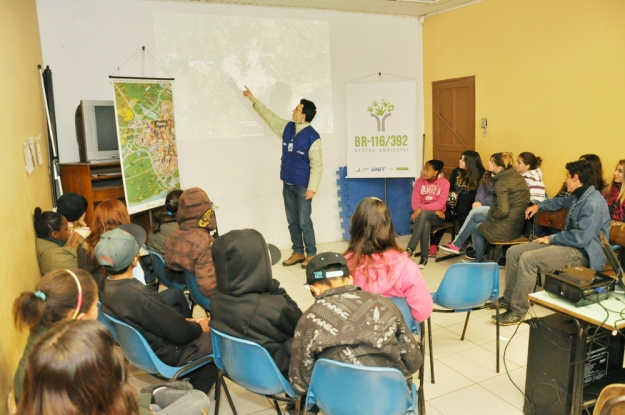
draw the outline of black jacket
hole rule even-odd
[[[102,300],[102,311],[132,326],[142,334],[156,355],[165,363],[172,366],[177,366],[183,363],[178,360],[183,356],[193,355],[197,347],[192,341],[198,339],[202,333],[201,327],[198,323],[188,321],[172,307],[166,304],[165,300],[151,287],[145,285],[134,279],[107,280],[104,285]]]
[[[253,229],[232,231],[216,239],[212,247],[212,253],[216,272],[217,286],[211,297],[211,327],[230,335],[256,342],[266,348],[283,374],[287,374],[290,360],[290,348],[295,328],[302,313],[297,305],[279,285],[278,281],[272,278],[271,263],[266,243],[261,234]]]

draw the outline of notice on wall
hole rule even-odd
[[[347,145],[347,178],[353,178],[416,177],[417,171],[416,118],[416,80],[402,80],[400,81],[354,82],[346,83]]]
[[[172,81],[154,80],[113,80],[117,127],[126,202],[129,214],[135,213],[164,205],[167,192],[180,186],[175,130]]]

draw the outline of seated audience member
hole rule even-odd
[[[494,193],[492,181],[492,173],[487,171],[484,176],[476,195],[475,201],[469,214],[461,227],[459,232],[453,242],[439,248],[453,254],[461,254],[465,252],[470,242],[471,235],[477,226],[488,218],[488,212],[492,203]],[[474,252],[471,258],[475,260]],[[469,254],[467,250],[467,256]]]
[[[455,218],[459,226],[463,225],[475,201],[478,189],[486,171],[482,163],[479,153],[471,150],[466,150],[462,154],[458,167],[453,170],[450,176],[450,190],[448,203],[448,207],[445,220],[448,222],[454,219],[449,213],[453,208],[456,216]],[[430,256],[436,257],[437,248],[446,230],[440,230],[432,235],[430,246]]]
[[[526,181],[530,189],[530,200],[535,203],[543,201],[546,199],[545,192],[546,187],[543,181],[542,171],[541,171],[540,166],[542,162],[541,158],[536,156],[530,152],[522,152],[517,159],[515,166],[516,171],[520,173]]]
[[[81,319],[96,320],[98,315],[97,302],[98,298],[97,287],[92,277],[83,270],[67,270],[63,269],[50,272],[43,276],[38,283],[34,292],[24,292],[14,301],[13,308],[14,322],[19,331],[25,325],[29,327],[30,334],[23,354],[14,377],[14,388],[16,400],[20,402],[24,383],[24,373],[26,362],[34,346],[40,338],[46,334],[56,323]]]
[[[512,152],[494,153],[489,162],[489,169],[493,174],[494,197],[488,212],[488,219],[480,224],[473,232],[472,239],[475,250],[475,262],[481,261],[488,242],[492,242],[513,240],[522,236],[525,224],[525,210],[530,203],[529,187],[521,175],[512,168]]]
[[[139,249],[145,241],[145,231],[137,225],[127,224],[102,234],[95,250],[96,258],[109,276],[105,281],[102,294],[102,311],[132,326],[142,334],[156,355],[165,363],[172,366],[182,366],[188,362],[205,356],[213,352],[208,319],[191,319],[191,311],[181,290],[173,287],[158,294],[153,287],[144,285],[133,277],[133,267],[137,266]],[[191,382],[195,388],[207,393],[216,381],[217,373],[215,366],[211,363],[196,370],[190,374]]]
[[[147,245],[149,249],[158,253],[164,256],[165,250],[165,242],[168,236],[175,230],[179,229],[176,215],[178,208],[179,197],[184,191],[176,189],[169,192],[165,200],[165,204],[162,211],[156,214],[153,219],[151,230],[148,237],[148,241]]]
[[[205,192],[198,187],[185,190],[180,197],[178,202],[177,221],[180,227],[168,236],[165,245],[165,258],[166,271],[170,270],[177,272],[188,271],[196,277],[198,286],[201,293],[209,299],[216,285],[215,270],[211,253],[211,246],[215,240],[211,234],[216,228],[216,221],[210,200]],[[168,272],[175,280],[175,274]]]
[[[68,246],[76,247],[80,244],[83,243],[90,233],[90,229],[84,221],[88,204],[87,200],[81,195],[74,193],[65,193],[57,200],[57,211],[63,215],[68,220],[68,228],[70,232],[70,236],[67,242]]]
[[[604,196],[608,205],[610,215],[612,220],[623,222],[625,219],[625,187],[622,186],[625,166],[625,159],[618,162],[613,176],[613,179],[610,185],[604,193]]]
[[[379,199],[370,197],[362,200],[357,207],[351,220],[350,233],[351,238],[345,256],[355,284],[364,290],[382,295],[386,297],[397,297],[406,298],[412,314],[416,321],[423,322],[430,316],[433,308],[433,302],[428,288],[421,274],[419,267],[403,252],[396,242],[394,226],[387,205]]]
[[[278,249],[272,256],[263,237],[257,230],[247,229],[231,231],[217,238],[211,250],[216,270],[217,285],[211,298],[211,326],[215,329],[233,336],[253,341],[266,348],[274,360],[279,370],[286,376],[288,372],[291,345],[295,328],[302,313],[297,305],[280,285],[278,281],[272,278],[272,267],[280,258]]]
[[[18,407],[17,414],[22,415],[90,414],[109,415],[127,415],[174,414],[197,415],[205,414],[210,405],[208,397],[200,391],[190,390],[191,386],[185,382],[170,382],[146,388],[144,393],[137,395],[132,385],[128,382],[129,376],[124,357],[105,326],[96,321],[78,321],[58,325],[47,333],[34,348],[26,367],[24,395]]]
[[[603,193],[607,185],[603,177],[603,173],[602,164],[600,159],[598,155],[592,154],[584,154],[578,159],[589,162],[593,172],[591,184],[593,185],[595,189],[602,193]],[[567,197],[571,195],[567,190],[567,185],[566,180],[562,186],[556,197]]]
[[[571,197],[561,197],[549,199],[527,208],[526,215],[528,219],[535,215],[538,211],[555,211],[565,207],[570,211],[565,230],[556,234],[539,238],[530,243],[514,246],[509,249],[506,256],[507,264],[505,289],[503,297],[499,299],[500,307],[509,309],[498,317],[501,325],[517,324],[523,321],[529,306],[527,295],[532,292],[538,272],[543,273],[574,266],[588,267],[597,271],[602,271],[607,260],[601,246],[600,235],[601,229],[608,237],[610,226],[610,217],[605,199],[592,185],[593,175],[592,165],[585,161],[574,161],[566,164],[567,174],[567,191],[571,193]]]
[[[413,232],[406,250],[409,256],[416,250],[417,244],[420,244],[421,255],[420,256],[419,267],[424,268],[427,264],[430,247],[430,229],[440,225],[444,222],[446,206],[450,184],[448,180],[444,178],[442,171],[444,164],[441,160],[431,160],[426,162],[420,177],[415,182],[412,195],[412,208],[414,212],[411,217],[411,222],[415,223]],[[433,248],[435,253],[436,247]]]
[[[297,392],[305,393],[308,389],[315,362],[319,357],[350,364],[373,367],[388,367],[398,369],[403,373],[408,383],[412,382],[411,374],[418,370],[422,361],[418,343],[404,322],[402,314],[393,302],[379,294],[363,291],[354,285],[346,260],[341,254],[326,252],[317,255],[310,262],[306,270],[306,280],[316,301],[301,317],[295,331],[295,336],[292,347],[289,375],[290,383]]]
[[[36,242],[36,247],[37,257],[41,275],[45,275],[49,272],[59,269],[77,267],[77,253],[76,249],[65,245],[70,235],[66,218],[61,213],[50,211],[43,212],[38,206],[34,212],[34,225],[37,237]]]

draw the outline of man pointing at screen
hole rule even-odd
[[[253,102],[253,107],[277,135],[282,138],[282,156],[280,178],[283,182],[283,195],[288,225],[292,243],[293,254],[281,264],[288,266],[302,263],[302,268],[306,268],[309,261],[317,254],[313,224],[311,219],[312,205],[312,200],[317,191],[322,172],[322,151],[320,136],[310,124],[316,113],[316,107],[313,102],[302,99],[293,111],[292,122],[282,119],[276,115],[261,102],[257,100],[247,86],[242,94]]]

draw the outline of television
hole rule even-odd
[[[75,119],[77,139],[79,147],[80,159],[81,162],[93,162],[116,161],[120,159],[120,154],[117,134],[116,113],[113,100],[82,100],[76,111]]]

